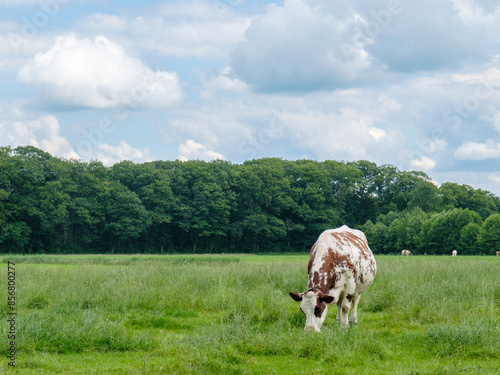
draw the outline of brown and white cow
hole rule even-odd
[[[358,230],[354,230],[344,225],[340,228],[327,230],[321,234],[311,250],[308,266],[308,290],[303,293],[289,292],[290,296],[296,301],[301,302],[300,309],[306,316],[305,331],[314,331],[319,332],[327,314],[327,305],[335,302],[337,306],[337,322],[344,326],[348,324],[348,315],[352,300],[352,312],[349,319],[349,323],[357,324],[357,307],[361,294],[366,291],[373,281],[377,270],[375,259],[368,245],[364,233]]]
[[[408,256],[412,257],[412,255],[410,251],[408,250],[402,250],[402,251],[401,255],[404,256]]]
[[[496,254],[496,256],[500,256],[500,251],[497,251]]]
[[[457,255],[457,250],[453,250],[452,253],[452,257],[456,257]]]

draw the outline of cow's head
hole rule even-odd
[[[304,313],[306,318],[305,331],[312,331],[319,332],[327,314],[327,304],[334,302],[334,297],[322,293],[317,291],[308,291],[303,293],[298,293],[290,292],[289,294],[296,302],[301,302],[300,309]]]

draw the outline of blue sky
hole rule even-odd
[[[202,0],[186,1],[0,0],[0,146],[34,145],[62,158],[98,159],[109,165],[124,159],[139,162],[154,160],[225,159],[239,164],[247,159],[273,156],[288,159],[370,160],[379,164],[393,164],[404,170],[424,170],[437,184],[449,181],[471,185],[500,194],[500,3],[487,0],[412,0],[287,0],[283,1],[243,0],[214,1]]]

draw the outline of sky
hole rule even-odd
[[[101,161],[108,166],[125,159],[138,163],[156,160],[227,160],[237,164],[253,158],[278,157],[289,160],[301,159],[354,161],[361,160],[394,165],[400,169],[425,171],[436,184],[453,181],[500,194],[500,3],[495,0],[281,0],[173,1],[57,0],[0,0],[0,146],[33,145],[61,158]]]

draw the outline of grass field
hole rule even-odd
[[[304,318],[297,303],[288,296],[289,291],[303,292],[307,285],[307,255],[261,256],[235,255],[177,256],[0,256],[1,346],[0,373],[39,374],[500,374],[500,257],[423,257],[377,256],[378,273],[373,284],[360,300],[358,325],[344,330],[335,325],[335,308],[330,308],[321,334],[303,332]],[[7,261],[16,263],[16,369],[8,366]]]

